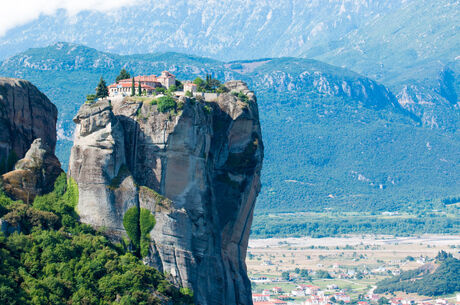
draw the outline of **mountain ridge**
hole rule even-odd
[[[224,62],[175,53],[120,56],[102,52],[100,59],[92,48],[87,51],[94,55],[85,56],[86,47],[76,48],[72,57],[67,54],[76,45],[64,44],[57,52],[55,46],[32,50],[11,58],[0,66],[0,73],[30,79],[40,87],[58,105],[61,114],[58,122],[61,138],[57,147],[60,158],[67,155],[73,130],[71,120],[85,95],[92,92],[102,74],[107,81],[114,79],[123,66],[134,75],[156,73],[163,70],[171,70],[181,81],[210,74],[222,81],[229,79],[241,79],[254,89],[258,97],[262,127],[266,144],[265,166],[261,176],[263,185],[256,211],[320,210],[328,206],[342,209],[393,210],[417,204],[431,204],[449,196],[457,196],[460,191],[455,182],[458,177],[459,144],[458,129],[447,130],[423,126],[412,117],[394,110],[391,104],[396,102],[391,91],[380,84],[356,73],[313,60],[285,58]],[[76,62],[80,65],[77,70],[39,70],[33,67],[56,67]],[[386,107],[366,107],[366,95],[371,96],[370,103]],[[62,62],[58,59],[61,55],[65,58]],[[110,68],[100,68],[103,63]],[[449,115],[441,113],[449,121]]]

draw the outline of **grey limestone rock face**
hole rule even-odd
[[[48,146],[41,138],[34,140],[24,157],[15,164],[15,169],[2,175],[0,179],[3,185],[3,189],[7,195],[15,200],[21,200],[25,203],[32,203],[34,199],[37,195],[42,195],[50,192],[54,189],[54,184],[59,175],[63,173],[60,162]]]
[[[21,79],[5,78],[0,78],[0,157],[1,167],[4,167],[8,156],[14,153],[18,159],[23,158],[32,143],[35,139],[40,138],[50,149],[54,153],[56,142],[56,131],[57,109],[44,94],[39,91],[36,87],[29,82]]]
[[[124,141],[124,133],[122,125],[112,112],[112,107],[107,99],[91,104],[84,104],[73,121],[77,124],[74,142],[71,152],[69,168],[69,175],[77,182],[79,189],[79,203],[77,208],[82,221],[99,228],[106,228],[113,236],[120,236],[124,230],[123,225],[123,215],[136,199],[129,198],[129,193],[133,193],[134,183],[128,179],[118,182],[117,189],[113,186],[126,163]],[[127,192],[120,192],[120,187],[122,191],[127,188]]]
[[[83,221],[97,227],[103,226],[117,237],[126,237],[123,225],[123,214],[131,207],[149,210],[155,217],[156,223],[149,235],[148,253],[143,261],[170,275],[177,284],[193,289],[196,304],[252,304],[250,281],[247,276],[245,261],[248,240],[256,198],[260,190],[260,174],[263,157],[263,144],[256,98],[243,82],[233,81],[225,84],[231,92],[219,95],[216,102],[205,102],[183,97],[177,100],[176,112],[159,113],[156,105],[131,98],[106,100],[99,101],[92,105],[83,105],[75,120],[77,124],[76,137],[71,156],[69,173],[78,184],[80,196],[78,210]],[[239,92],[245,93],[246,98],[237,97]]]

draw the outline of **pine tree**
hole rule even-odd
[[[138,95],[141,96],[142,94],[142,90],[141,83],[139,80],[138,85]]]
[[[132,81],[131,92],[131,96],[135,96],[135,80],[133,76]]]
[[[105,80],[101,77],[99,83],[96,89],[96,97],[99,98],[103,98],[108,96],[108,89]]]
[[[120,72],[116,79],[117,84],[120,80],[124,79],[128,79],[131,78],[130,74],[123,68]]]

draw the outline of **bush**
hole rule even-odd
[[[158,111],[163,113],[167,112],[172,109],[175,109],[176,107],[176,102],[173,98],[168,96],[164,96],[157,99]]]
[[[238,100],[239,98],[242,102],[247,103],[249,99],[247,95],[242,92],[239,92],[237,98],[238,96]]]
[[[86,100],[90,102],[95,101],[97,97],[96,96],[95,94],[90,94],[86,96]]]
[[[193,93],[190,91],[186,91],[185,94],[186,97],[193,97]]]
[[[225,85],[221,84],[217,89],[217,93],[225,93],[229,92],[229,90]]]
[[[156,89],[155,87],[155,92],[164,94],[166,91],[167,90],[163,87],[157,87]]]

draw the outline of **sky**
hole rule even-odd
[[[136,0],[0,0],[1,4],[0,15],[0,36],[2,36],[9,30],[13,28],[27,23],[36,19],[41,15],[52,15],[59,9],[64,9],[72,16],[84,10],[91,10],[106,11],[129,5],[135,4]]]

